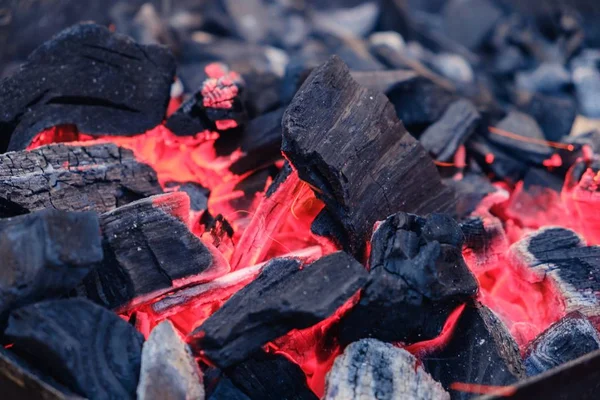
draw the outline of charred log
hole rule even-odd
[[[63,31],[36,49],[17,73],[0,83],[0,152],[25,149],[36,134],[50,127],[63,124],[75,124],[80,131],[90,134],[131,135],[142,133],[160,124],[166,111],[175,70],[174,59],[166,49],[152,45],[139,45],[126,36],[112,33],[105,27],[89,23],[74,26]]]
[[[103,260],[99,223],[96,214],[91,212],[73,213],[49,209],[23,216],[7,219],[0,219],[0,256],[2,260],[2,274],[0,274],[0,318],[2,325],[10,310],[29,303],[66,294],[76,286],[89,272],[94,264]]]
[[[11,349],[25,359],[33,363],[58,381],[82,396],[97,399],[133,399],[138,382],[143,338],[141,334],[115,314],[84,299],[71,299],[67,300],[50,300],[19,308],[11,313],[5,336],[14,344]]]
[[[57,144],[28,151],[0,154],[0,198],[30,211],[52,208],[69,211],[79,211],[94,210],[100,212],[105,212],[132,201],[161,192],[155,172],[149,166],[136,162],[132,152],[118,147],[112,144],[101,144],[90,146],[68,146]]]
[[[398,212],[384,221],[374,233],[371,243],[370,274],[358,304],[342,319],[340,338],[343,343],[350,343],[360,338],[371,337],[386,341],[399,341],[411,343],[429,339],[438,336],[451,311],[477,293],[477,281],[466,266],[461,253],[464,237],[458,224],[449,217],[438,214],[425,218]]]
[[[202,375],[189,347],[185,344],[173,326],[169,321],[165,321],[154,328],[143,346],[142,353],[140,379],[137,388],[137,396],[138,400],[183,399],[188,399],[204,400],[204,388],[202,382]]]
[[[600,337],[598,332],[589,319],[580,313],[576,312],[568,315],[548,328],[547,330],[542,333],[528,346],[524,360],[526,371],[528,376],[537,375],[546,371],[599,349],[600,349]]]
[[[191,343],[200,350],[213,362],[221,368],[225,368],[243,360],[266,343],[283,335],[293,329],[302,329],[313,325],[331,315],[362,287],[366,279],[366,272],[362,266],[346,253],[339,252],[322,258],[307,266],[302,266],[298,260],[281,258],[270,261],[257,278],[234,295],[216,312],[199,327],[190,334]]]
[[[509,385],[525,377],[525,373],[518,347],[506,327],[491,310],[480,304],[467,304],[459,318],[449,341],[439,348],[428,353],[421,358],[426,370],[450,392],[453,398],[464,399],[472,397],[470,393],[453,390],[451,384],[455,382],[496,386],[504,386]]]
[[[374,339],[363,339],[348,346],[342,355],[337,357],[328,375],[326,392],[324,398],[328,400],[337,400],[361,398],[383,399],[384,398],[429,400],[438,399],[450,399],[449,394],[425,371],[416,358],[405,350],[393,346]]]
[[[433,164],[422,147],[408,133],[394,114],[391,105],[382,94],[361,87],[352,79],[347,68],[339,58],[333,56],[329,61],[312,72],[286,111],[283,120],[283,152],[298,171],[300,178],[315,187],[316,195],[324,201],[329,211],[348,233],[351,253],[362,259],[364,247],[374,223],[401,209],[408,212],[426,213],[453,209],[454,201],[452,192],[442,184]]]

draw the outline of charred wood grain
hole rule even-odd
[[[11,313],[5,335],[13,344],[12,350],[73,391],[85,397],[96,399],[134,399],[139,377],[143,337],[130,325],[112,312],[83,299],[70,299],[66,300],[48,300],[20,308]]]
[[[36,49],[17,73],[0,83],[0,151],[25,149],[36,134],[53,126],[65,124],[75,124],[79,131],[91,134],[128,135],[140,134],[162,122],[170,96],[170,87],[174,77],[175,67],[174,59],[165,48],[153,45],[139,45],[128,37],[110,32],[107,28],[86,22],[66,29]]]
[[[61,144],[56,144],[29,151],[11,152],[0,155],[0,198],[29,211],[35,211],[48,208],[70,211],[82,211],[93,210],[99,212],[105,212],[132,201],[161,192],[155,172],[148,166],[137,162],[130,150],[120,148],[113,144],[101,144],[90,146],[68,146]]]
[[[367,273],[362,266],[346,253],[338,252],[322,258],[307,266],[302,266],[300,262],[294,259],[274,259],[267,264],[257,278],[234,295],[228,301],[189,336],[192,345],[206,356],[219,367],[225,368],[243,360],[266,343],[283,335],[293,329],[303,329],[311,326],[331,315],[362,287],[365,282]]]
[[[338,356],[327,376],[325,400],[338,400],[363,398],[374,399],[384,399],[449,400],[450,396],[423,368],[415,357],[405,350],[374,339],[363,339],[348,345],[342,355]]]
[[[394,114],[392,107],[383,94],[363,88],[352,79],[348,69],[340,59],[334,56],[329,61],[312,72],[292,101],[283,117],[283,152],[298,171],[300,178],[315,187],[316,195],[324,201],[329,211],[348,233],[351,253],[362,259],[364,247],[374,223],[401,209],[408,212],[425,213],[451,210],[454,205],[454,194],[441,183],[439,175],[426,152],[415,139],[411,137]]]
[[[77,285],[89,272],[94,264],[103,260],[100,229],[97,215],[92,212],[77,213],[48,209],[23,216],[0,220],[0,257],[2,261],[2,274],[0,274],[0,322],[4,324],[8,312],[17,307],[43,299],[65,295]]]

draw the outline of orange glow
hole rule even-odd
[[[526,137],[494,127],[490,126],[488,128],[491,133],[502,136],[521,141],[530,143],[546,145],[550,147],[572,151],[574,150],[574,146],[570,144],[566,144],[558,142],[547,141],[545,140]]]
[[[465,392],[469,393],[482,394],[502,396],[509,397],[516,393],[516,386],[499,386],[485,385],[466,383],[458,382],[454,382],[450,384],[450,388],[453,390]]]

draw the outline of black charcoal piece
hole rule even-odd
[[[471,214],[479,205],[482,199],[491,194],[497,192],[497,188],[491,184],[490,180],[484,174],[466,172],[461,180],[457,180],[449,178],[444,180],[445,184],[451,187],[455,190],[457,202],[456,207],[456,213],[459,220]]]
[[[102,215],[100,221],[103,235],[104,261],[88,275],[78,289],[78,293],[108,308],[131,307],[149,300],[172,288],[214,277],[224,273],[209,250],[188,228],[185,222],[189,212],[189,197],[183,192],[174,192],[137,201]]]
[[[143,336],[117,315],[84,299],[70,299],[66,300],[49,300],[23,307],[11,312],[5,335],[13,344],[12,350],[78,394],[93,399],[134,399],[139,377]]]
[[[480,120],[480,116],[474,105],[469,100],[461,99],[451,104],[439,120],[427,128],[419,138],[420,142],[427,151],[436,159],[440,161],[447,161],[451,160],[458,149],[458,147],[464,143],[474,131]]]
[[[236,387],[230,379],[224,376],[220,378],[218,383],[213,392],[208,396],[208,400],[250,400],[250,398],[243,393],[240,389]]]
[[[386,341],[399,341],[411,343],[433,338],[439,335],[450,312],[476,294],[478,289],[477,281],[467,267],[461,253],[464,236],[458,224],[446,215],[434,214],[426,218],[398,212],[382,222],[374,233],[371,242],[370,272],[368,281],[361,294],[360,301],[342,318],[340,338],[344,344],[366,337],[371,337]]]
[[[171,323],[167,320],[156,326],[151,332],[142,349],[141,368],[139,383],[137,387],[137,400],[184,399],[204,399],[205,395],[201,372],[188,346],[179,335]]]
[[[534,273],[537,279],[541,280],[550,278],[562,296],[567,312],[579,311],[587,316],[600,316],[600,299],[597,294],[600,290],[600,282],[596,278],[600,269],[600,246],[586,246],[584,240],[573,231],[564,228],[552,227],[545,227],[524,237],[509,248],[509,256],[512,262],[525,268]]]
[[[220,368],[229,367],[245,359],[252,353],[268,342],[281,336],[293,329],[303,329],[315,324],[331,315],[362,287],[366,280],[367,273],[363,266],[346,253],[338,252],[319,259],[310,265],[304,266],[297,260],[282,258],[272,260],[255,280],[240,290],[198,328],[190,334],[189,340],[196,349],[201,349],[206,356]]]
[[[65,295],[79,283],[87,275],[94,265],[103,259],[100,229],[97,215],[92,212],[75,213],[49,209],[22,216],[0,220],[0,257],[2,261],[2,274],[0,274],[0,318],[3,322],[11,309],[43,299]]]
[[[347,346],[343,354],[337,357],[327,377],[324,400],[341,400],[361,397],[375,399],[410,399],[425,400],[430,399],[449,400],[450,396],[423,368],[415,357],[405,350],[395,347],[391,344],[372,339],[363,339]]]
[[[282,151],[297,170],[300,178],[315,187],[316,196],[324,201],[329,212],[344,228],[348,234],[351,252],[358,258],[363,258],[363,250],[375,222],[399,210],[418,213],[425,213],[451,210],[454,206],[454,196],[451,190],[444,186],[434,165],[424,149],[406,130],[396,116],[391,105],[383,94],[364,88],[357,84],[342,61],[334,56],[326,63],[313,71],[305,82],[284,114]]]
[[[174,78],[175,60],[166,48],[152,45],[139,45],[128,37],[110,32],[107,28],[86,22],[66,29],[36,49],[28,58],[26,63],[13,75],[0,83],[0,152],[25,149],[36,134],[50,127],[65,124],[75,124],[79,131],[89,134],[128,135],[140,134],[162,123],[170,96],[170,88]]]
[[[475,384],[497,386],[506,386],[512,384],[525,377],[525,373],[518,347],[506,327],[493,312],[486,307],[478,303],[473,304],[468,303],[461,314],[448,341],[438,348],[423,356],[422,361],[427,371],[449,391],[453,399],[467,399],[473,397],[472,393],[451,390],[451,384],[455,382],[466,384]]]
[[[272,354],[259,350],[244,361],[226,369],[226,373],[233,383],[251,399],[272,400],[317,400],[318,398],[308,387],[305,374],[299,366],[281,354]]]
[[[167,188],[175,188],[179,191],[187,193],[190,199],[190,209],[193,211],[202,211],[207,210],[208,206],[208,199],[210,192],[210,190],[206,188],[195,182],[168,182],[166,185]]]
[[[600,349],[600,337],[598,332],[590,320],[580,313],[576,312],[569,314],[551,326],[543,332],[528,346],[524,359],[524,363],[526,370],[528,376],[534,376],[582,356],[596,350]]]
[[[0,155],[0,198],[27,210],[34,211],[49,208],[70,211],[82,211],[93,210],[99,212],[105,212],[132,201],[162,192],[155,173],[150,167],[135,160],[132,152],[112,144],[101,144],[90,146],[70,146],[56,144],[29,151],[11,152]]]
[[[519,157],[516,152],[493,143],[487,138],[475,134],[467,143],[466,147],[469,153],[475,157],[480,167],[486,171],[491,172],[493,178],[505,180],[512,183],[516,183],[522,179],[529,167],[525,160]]]
[[[564,137],[569,135],[578,112],[576,102],[572,97],[566,96],[547,95],[536,93],[532,94],[520,95],[516,102],[520,109],[524,112],[532,116],[538,123],[542,131],[545,138],[550,141],[558,142],[562,142]]]
[[[445,5],[442,11],[445,31],[449,38],[472,50],[478,49],[491,34],[495,26],[499,21],[502,16],[502,11],[493,0],[450,0]]]

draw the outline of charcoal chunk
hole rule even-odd
[[[8,311],[14,308],[43,299],[64,295],[76,286],[87,275],[94,265],[103,259],[100,230],[97,214],[90,212],[76,213],[48,209],[23,216],[0,220],[0,256],[2,260],[2,274],[0,274],[0,318],[4,320]]]
[[[192,345],[199,349],[213,362],[221,368],[225,368],[243,360],[266,343],[283,335],[293,329],[302,329],[313,325],[331,315],[362,287],[366,280],[367,273],[362,266],[346,253],[338,252],[322,258],[307,266],[303,266],[296,259],[272,259],[256,279],[235,294],[217,311],[188,336]]]
[[[343,354],[337,357],[327,377],[325,400],[338,400],[362,397],[376,399],[387,398],[428,400],[439,399],[450,399],[449,395],[423,368],[415,357],[407,351],[379,341],[374,339],[363,339],[348,345]]]
[[[105,260],[88,275],[78,289],[79,293],[108,308],[131,307],[149,300],[174,287],[216,277],[226,272],[209,250],[188,228],[185,222],[189,212],[189,197],[180,191],[168,194],[152,197],[131,203],[101,216],[100,223],[102,229]]]
[[[403,213],[397,213],[385,220],[374,233],[371,243],[370,272],[368,281],[361,295],[359,303],[342,318],[340,338],[344,344],[365,337],[371,337],[386,341],[400,341],[410,343],[429,339],[438,336],[451,311],[477,293],[478,286],[476,280],[467,267],[461,253],[464,236],[458,224],[446,215],[434,214],[427,218]]]
[[[450,386],[455,382],[499,386],[509,385],[525,377],[524,369],[517,345],[505,326],[492,311],[478,303],[467,305],[459,318],[452,335],[447,343],[423,356],[422,361],[426,370],[450,392],[453,399],[466,399],[472,397],[471,393],[452,390]]]
[[[162,192],[155,173],[151,168],[135,161],[132,151],[120,148],[113,144],[101,144],[90,146],[66,146],[59,143],[29,151],[12,152],[0,155],[0,198],[29,211],[35,211],[47,208],[51,208],[68,211],[83,211],[94,210],[100,212],[105,212],[135,200]]]
[[[463,99],[451,104],[440,119],[425,130],[419,139],[424,148],[436,159],[442,161],[448,161],[452,159],[459,146],[463,144],[474,131],[480,119],[480,116],[475,107],[470,101]]]
[[[341,60],[334,56],[329,61],[312,72],[284,114],[282,151],[297,170],[300,178],[316,188],[315,194],[325,202],[328,210],[348,233],[351,252],[360,259],[374,223],[401,209],[408,212],[425,213],[451,210],[454,205],[454,197],[451,191],[441,183],[437,170],[420,144],[406,131],[383,94],[360,87],[351,77],[347,68]]]
[[[207,210],[208,206],[208,197],[210,193],[210,190],[206,188],[195,182],[168,182],[165,187],[171,188],[175,188],[179,191],[186,192],[190,199],[190,207],[192,211],[202,211]]]
[[[20,308],[11,313],[5,335],[14,344],[11,349],[43,370],[58,381],[82,396],[95,399],[134,399],[139,376],[143,338],[133,327],[112,312],[83,299],[69,299],[67,300],[48,300]]]
[[[575,312],[569,314],[540,334],[528,347],[525,355],[524,362],[526,370],[528,376],[536,375],[584,355],[600,348],[600,337],[597,330],[592,324],[589,319],[580,313]]]
[[[442,11],[445,31],[451,39],[470,49],[474,50],[480,47],[488,37],[502,16],[502,12],[492,0],[450,0],[445,5]]]
[[[79,131],[89,134],[128,135],[140,134],[162,123],[170,95],[170,87],[174,79],[175,65],[172,55],[163,47],[152,45],[138,45],[128,37],[110,32],[107,28],[86,22],[66,29],[36,49],[17,73],[0,83],[0,151],[25,149],[36,134],[50,127],[63,124],[75,124]]]
[[[520,96],[517,102],[520,110],[532,116],[538,123],[543,132],[544,137],[549,141],[562,142],[564,137],[569,135],[578,112],[576,103],[573,98],[566,96],[555,96],[536,93],[532,95]]]

